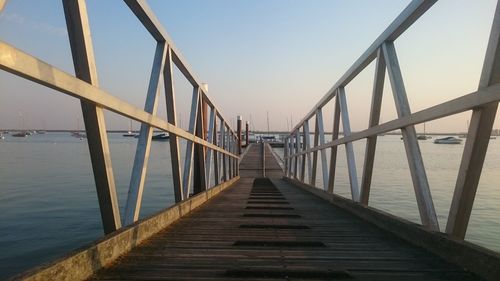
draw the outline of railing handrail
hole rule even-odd
[[[294,157],[332,147],[348,143],[367,138],[371,136],[377,135],[390,132],[396,130],[413,125],[421,124],[425,122],[431,121],[477,108],[500,100],[498,94],[500,91],[500,85],[493,85],[446,102],[427,108],[404,117],[382,123],[360,131],[354,132],[347,136],[333,140],[322,145],[316,146],[309,149],[300,151],[289,156]]]
[[[480,80],[478,90],[469,94],[453,99],[414,113],[411,112],[394,44],[393,42],[432,6],[437,0],[413,0],[356,61],[349,69],[291,131],[285,142],[285,175],[305,183],[306,166],[310,185],[316,185],[316,175],[318,152],[320,152],[323,176],[323,187],[333,194],[336,165],[337,145],[346,145],[347,162],[352,200],[368,206],[377,135],[391,131],[401,129],[411,176],[422,223],[425,228],[434,231],[440,231],[414,125],[471,110],[472,116],[462,157],[446,227],[446,233],[457,239],[464,239],[483,165],[488,144],[500,98],[500,30],[500,0],[497,4]],[[369,123],[369,128],[351,134],[345,87],[376,58],[376,64]],[[386,69],[390,80],[398,115],[397,119],[379,124]],[[352,142],[367,138],[361,185],[358,187],[356,166]],[[326,142],[323,121],[322,108],[335,98],[334,123],[331,141]],[[315,116],[316,123],[314,133],[314,145],[310,144],[309,121]],[[339,121],[342,117],[344,136],[339,138]],[[331,149],[330,167],[326,159],[326,149]],[[311,162],[311,152],[314,156]]]
[[[123,0],[150,33],[157,42],[164,42],[172,49],[172,58],[176,65],[193,87],[198,86],[203,94],[205,101],[212,107],[216,108],[215,104],[208,94],[206,90],[199,86],[203,84],[194,72],[189,64],[180,51],[175,45],[173,40],[158,19],[145,0]],[[217,109],[217,113],[220,118],[224,120],[229,120],[224,118],[221,112]],[[229,126],[230,132],[236,136],[236,132]]]
[[[14,47],[0,40],[0,69],[25,78],[31,81],[48,87],[52,89],[104,108],[120,115],[151,126],[160,130],[174,134],[186,140],[189,140],[232,157],[239,157],[231,152],[226,151],[191,133],[137,107],[121,99],[116,97],[101,89],[88,83],[76,78],[70,74],[65,72]],[[44,75],[44,73],[51,73],[52,78]],[[32,65],[37,65],[37,68],[33,68]]]
[[[336,96],[336,90],[340,87],[344,87],[369,65],[373,60],[377,58],[377,51],[384,42],[389,41],[394,41],[403,33],[431,7],[438,0],[413,0],[398,16],[375,40],[370,46],[355,62],[346,72],[327,92],[313,108],[297,124],[291,131],[292,132],[296,131],[305,121],[310,119],[315,114],[317,109],[321,108],[332,99]]]
[[[106,109],[139,122],[141,126],[125,210],[125,224],[131,224],[138,219],[151,143],[153,127],[169,133],[175,201],[178,202],[189,198],[191,185],[195,194],[211,187],[212,167],[215,178],[215,185],[238,177],[239,162],[236,147],[238,136],[207,93],[204,87],[178,49],[145,0],[123,0],[156,41],[156,50],[144,109],[139,108],[106,92],[98,86],[96,68],[85,0],[69,0],[63,2],[64,11],[75,70],[75,76],[61,70],[0,40],[0,69],[81,100],[91,159],[104,229],[107,234],[121,227],[121,223],[113,174],[103,110]],[[177,126],[173,74],[173,66],[176,66],[193,87],[189,129],[185,130]],[[167,121],[159,117],[156,114],[161,77],[165,88],[167,112]],[[185,164],[181,165],[180,151],[178,137],[187,141]],[[0,1],[0,13],[4,7],[5,1]],[[190,184],[193,177],[195,182]]]

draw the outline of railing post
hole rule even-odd
[[[247,120],[245,129],[246,143],[246,147],[248,147],[250,143],[249,140],[249,123]]]
[[[284,168],[285,176],[289,176],[288,172],[289,162],[289,158],[288,160],[289,154],[289,139],[287,136],[284,140]]]
[[[239,115],[237,117],[237,134],[238,134],[237,138],[237,142],[238,146],[237,151],[238,155],[241,155],[242,139],[241,140],[242,134],[242,117],[243,116]]]
[[[238,159],[235,159],[235,164],[236,168],[235,166],[236,172],[236,176],[240,176],[240,164],[242,157],[241,159],[242,155],[241,157],[240,155]]]
[[[266,177],[266,169],[265,152],[265,147],[266,143],[263,141],[261,144],[261,155],[262,163],[261,161],[262,167],[262,177]]]
[[[220,128],[220,132],[221,146],[222,147],[226,150],[227,148],[226,133],[225,128],[225,124],[224,120],[221,120]],[[226,158],[229,157],[225,154],[223,154],[221,155],[222,173],[222,179],[224,182],[227,181],[228,176],[227,178]]]
[[[229,129],[229,126],[226,127],[227,131],[226,139],[227,137],[227,142],[228,148],[227,146],[228,151],[232,152],[232,135]],[[228,178],[228,180],[232,178],[232,161],[231,163],[232,158],[228,156],[227,159]]]
[[[81,101],[82,114],[84,120],[92,165],[104,231],[106,233],[110,233],[121,227],[119,210],[113,173],[103,109],[93,104]],[[93,85],[98,87],[98,81],[91,36],[87,13],[86,4],[84,0],[70,0],[63,1],[63,5],[68,33],[72,54],[76,77]],[[0,8],[6,3],[1,3]]]
[[[239,138],[235,136],[234,137],[234,143],[233,154],[239,155],[238,154],[238,144]],[[235,158],[233,158],[233,177],[237,176],[237,168],[238,160]]]
[[[329,174],[328,191],[329,193],[333,193],[334,189],[336,169],[336,165],[337,155],[338,146],[332,146],[331,149],[330,167]],[[340,107],[338,95],[335,100],[335,104],[333,120],[332,139],[332,141],[338,139],[339,134],[340,120]]]
[[[316,128],[318,129],[319,145],[321,145],[325,144],[325,136],[323,119],[322,110],[320,107],[316,112],[316,118],[318,127]],[[320,150],[321,158],[322,169],[323,183],[323,189],[327,191],[328,179],[328,166],[326,158],[326,153],[325,149]]]
[[[167,116],[167,120],[171,125],[177,126],[176,100],[175,95],[173,77],[173,72],[172,49],[168,45],[167,55],[165,63],[163,76],[164,78],[165,96]],[[184,192],[181,168],[179,141],[178,135],[169,133],[169,142],[171,161],[174,195],[176,203],[182,201],[185,196]]]
[[[287,136],[285,140],[285,148],[286,152],[285,163],[285,176],[290,177],[290,170],[292,165],[291,164],[290,155],[294,153],[293,152],[290,148],[290,140],[291,142],[290,136]]]
[[[373,89],[371,106],[369,123],[369,127],[377,126],[379,123],[383,92],[385,78],[386,66],[382,51],[380,48],[377,53],[377,57]],[[367,138],[365,153],[360,198],[360,202],[364,205],[368,205],[369,199],[372,176],[377,140],[377,135],[375,135]]]
[[[358,203],[359,199],[359,189],[357,177],[357,172],[355,160],[354,150],[352,142],[346,142],[345,146],[347,161],[349,178],[351,191],[352,200]],[[338,87],[337,97],[340,105],[340,110],[342,117],[343,131],[344,137],[351,135],[350,123],[347,104],[344,87]]]
[[[125,209],[125,214],[124,221],[126,225],[133,223],[138,219],[140,211],[145,180],[151,146],[151,140],[153,133],[153,127],[147,124],[142,123],[141,125],[139,138],[137,144],[127,199]],[[143,110],[154,115],[155,115],[158,107],[158,96],[162,72],[163,74],[167,47],[164,42],[157,44],[153,67],[147,92],[146,102]]]
[[[289,146],[290,157],[289,162],[290,160],[289,173],[289,177],[292,178],[294,177],[294,173],[295,165],[294,161],[295,147],[295,136],[292,132],[290,135],[290,139]]]
[[[318,152],[317,150],[313,152],[313,156],[312,171],[310,179],[310,185],[316,186],[317,166]],[[316,113],[315,122],[315,127],[314,134],[313,147],[317,147],[319,143],[319,132],[318,127],[319,127],[318,123],[317,114]]]
[[[238,154],[238,139],[236,135],[234,133],[233,136],[233,154],[239,155]],[[237,160],[234,158],[232,158],[233,178],[234,177],[236,176],[236,164]]]
[[[193,195],[197,194],[206,190],[207,186],[206,185],[205,162],[205,147],[201,145],[196,143],[194,146],[194,158],[193,167],[194,171],[193,186]],[[204,94],[200,88],[200,98],[198,104],[198,111],[197,118],[195,135],[201,139],[205,139],[206,132],[205,134],[206,115],[205,102],[204,98]]]
[[[498,106],[498,102],[496,102],[473,110],[472,116],[464,149],[456,183],[447,223],[446,232],[456,239],[464,239],[471,213],[485,157]],[[500,3],[497,3],[491,31],[484,62],[479,85],[479,89],[493,85],[500,82]]]
[[[309,124],[309,120],[307,120],[304,122],[303,129],[303,134],[304,142],[305,146],[303,150],[307,150],[311,148],[310,141],[310,135]],[[307,162],[308,182],[311,182],[312,172],[312,168],[311,157],[310,153],[306,153]],[[303,178],[302,180],[304,182],[305,182]]]
[[[233,152],[233,137],[232,132],[231,132],[228,127],[227,133],[228,149],[228,151]],[[232,179],[233,175],[232,166],[232,157],[228,156],[227,162],[228,160],[227,168],[228,166],[228,179]]]
[[[189,191],[191,182],[192,170],[193,172],[192,164],[193,160],[194,148],[193,142],[188,140],[186,146],[186,154],[184,162],[183,177],[183,199],[189,198]],[[188,132],[192,134],[196,134],[196,125],[198,117],[200,98],[200,91],[199,87],[194,87],[193,90],[191,106],[190,117]]]
[[[234,176],[234,159],[231,157],[229,157],[229,170],[230,178],[231,180]],[[230,151],[231,153],[235,153],[235,145],[234,136],[231,132],[230,134],[230,141],[229,139],[230,147]]]
[[[296,132],[295,130],[295,140],[294,144],[295,144],[294,150],[294,154],[296,154],[299,152],[300,148],[300,140],[299,131],[298,128]],[[297,154],[295,157],[294,155],[294,178],[297,179],[298,179],[299,163],[299,159]]]
[[[412,125],[401,129],[402,133],[408,162],[415,192],[417,203],[419,210],[422,223],[425,228],[435,231],[439,231],[439,226],[424,166],[414,126]],[[400,118],[411,114],[410,108],[396,53],[393,42],[385,42],[382,46],[383,53],[386,61],[387,69],[391,84],[398,115]]]
[[[217,186],[220,182],[219,163],[220,163],[219,158],[220,153],[218,151],[214,151],[213,161],[214,169],[214,184]],[[217,114],[215,114],[215,119],[214,117],[213,124],[214,132],[212,138],[213,136],[213,144],[220,147],[220,143],[219,138],[220,132],[218,132],[217,127]]]
[[[217,152],[215,151],[211,151],[213,150],[208,148],[204,151],[206,151],[205,160],[205,175],[206,181],[205,185],[207,189],[208,188],[210,187],[211,178],[212,158],[212,154]],[[215,125],[215,121],[217,114],[216,110],[215,108],[211,108],[209,120],[207,124],[209,127],[208,126],[207,140],[215,145],[214,140],[214,133],[216,129]]]
[[[301,182],[304,182],[305,178],[306,162],[306,154],[302,154],[300,157],[300,177],[299,177]],[[306,143],[304,129],[305,128],[304,125],[306,123],[305,121],[302,127],[302,135],[301,148],[301,152],[304,152],[306,149]]]
[[[0,13],[2,11],[5,6],[5,5],[7,1],[8,0],[0,0]]]

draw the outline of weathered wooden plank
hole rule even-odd
[[[121,231],[118,231],[111,234],[84,249],[80,249],[70,253],[65,257],[39,267],[16,276],[11,280],[23,280],[27,281],[44,280],[86,280],[99,269],[110,265],[123,255],[127,253],[133,248],[140,244],[147,245],[150,238],[172,224],[178,221],[178,219],[189,214],[195,209],[199,207],[207,201],[213,198],[225,189],[230,187],[240,179],[235,178],[209,190],[204,193],[184,201],[162,211],[131,226],[124,227]]]
[[[118,262],[94,275],[92,280],[130,279],[139,278],[163,279],[232,280],[226,273],[231,270],[245,269],[244,273],[250,275],[240,275],[239,280],[258,280],[252,273],[284,269],[286,274],[297,274],[299,269],[304,274],[315,274],[322,277],[325,271],[344,270],[348,268],[352,278],[359,280],[372,280],[379,278],[393,280],[410,275],[427,280],[481,280],[475,276],[456,266],[452,265],[422,249],[412,246],[332,205],[321,199],[279,180],[274,181],[274,187],[252,187],[253,178],[243,178],[238,184],[198,209],[189,216],[180,220],[174,227],[167,229],[121,258]],[[278,193],[295,209],[287,210],[271,210],[247,209],[249,195],[257,191]],[[251,146],[241,161],[241,165],[257,167],[261,159],[259,158],[261,146]],[[246,214],[270,214],[301,214],[300,218],[291,219],[244,216]],[[298,225],[305,225],[309,228],[248,227],[253,225],[291,226]],[[322,242],[327,247],[288,246],[298,242],[306,245]],[[318,277],[312,280],[325,279]]]

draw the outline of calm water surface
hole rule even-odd
[[[103,235],[95,189],[86,141],[73,138],[67,133],[49,133],[45,135],[36,135],[23,139],[13,138],[8,135],[5,140],[0,140],[0,279],[63,255],[69,251],[82,247]],[[398,136],[385,136],[379,138],[377,149],[370,202],[372,206],[419,223],[418,213],[403,145]],[[466,239],[496,251],[500,251],[500,172],[500,140],[491,140]],[[435,205],[438,213],[441,230],[445,227],[461,156],[463,145],[437,145],[428,140],[420,143]],[[168,142],[153,142],[140,217],[145,217],[174,203]],[[109,134],[110,146],[121,213],[123,215],[135,150],[136,140],[132,138],[124,138],[119,134]],[[344,148],[339,146],[335,193],[350,198]],[[359,141],[354,144],[357,163],[359,182],[361,176],[365,142]],[[321,165],[319,166],[317,186],[322,186]],[[282,154],[284,150],[277,150],[278,154]]]

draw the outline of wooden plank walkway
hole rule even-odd
[[[240,177],[244,178],[248,178],[263,177],[263,169],[262,152],[261,150],[263,145],[255,143],[250,145],[247,149],[246,153],[244,153],[244,158],[240,164]],[[283,172],[281,168],[273,155],[271,148],[268,144],[265,147],[265,154],[264,152],[266,171],[266,177],[273,178],[280,178],[283,176]]]
[[[257,157],[259,146],[253,146],[240,164],[247,169],[241,171],[242,178],[239,182],[196,210],[181,219],[116,261],[113,265],[98,272],[90,280],[406,280],[480,280],[479,278],[421,249],[404,242],[391,234],[387,233],[314,195],[281,180],[255,179],[248,174],[256,174],[259,167],[256,163],[248,163],[262,160]],[[276,160],[272,158],[265,162],[277,166]]]

